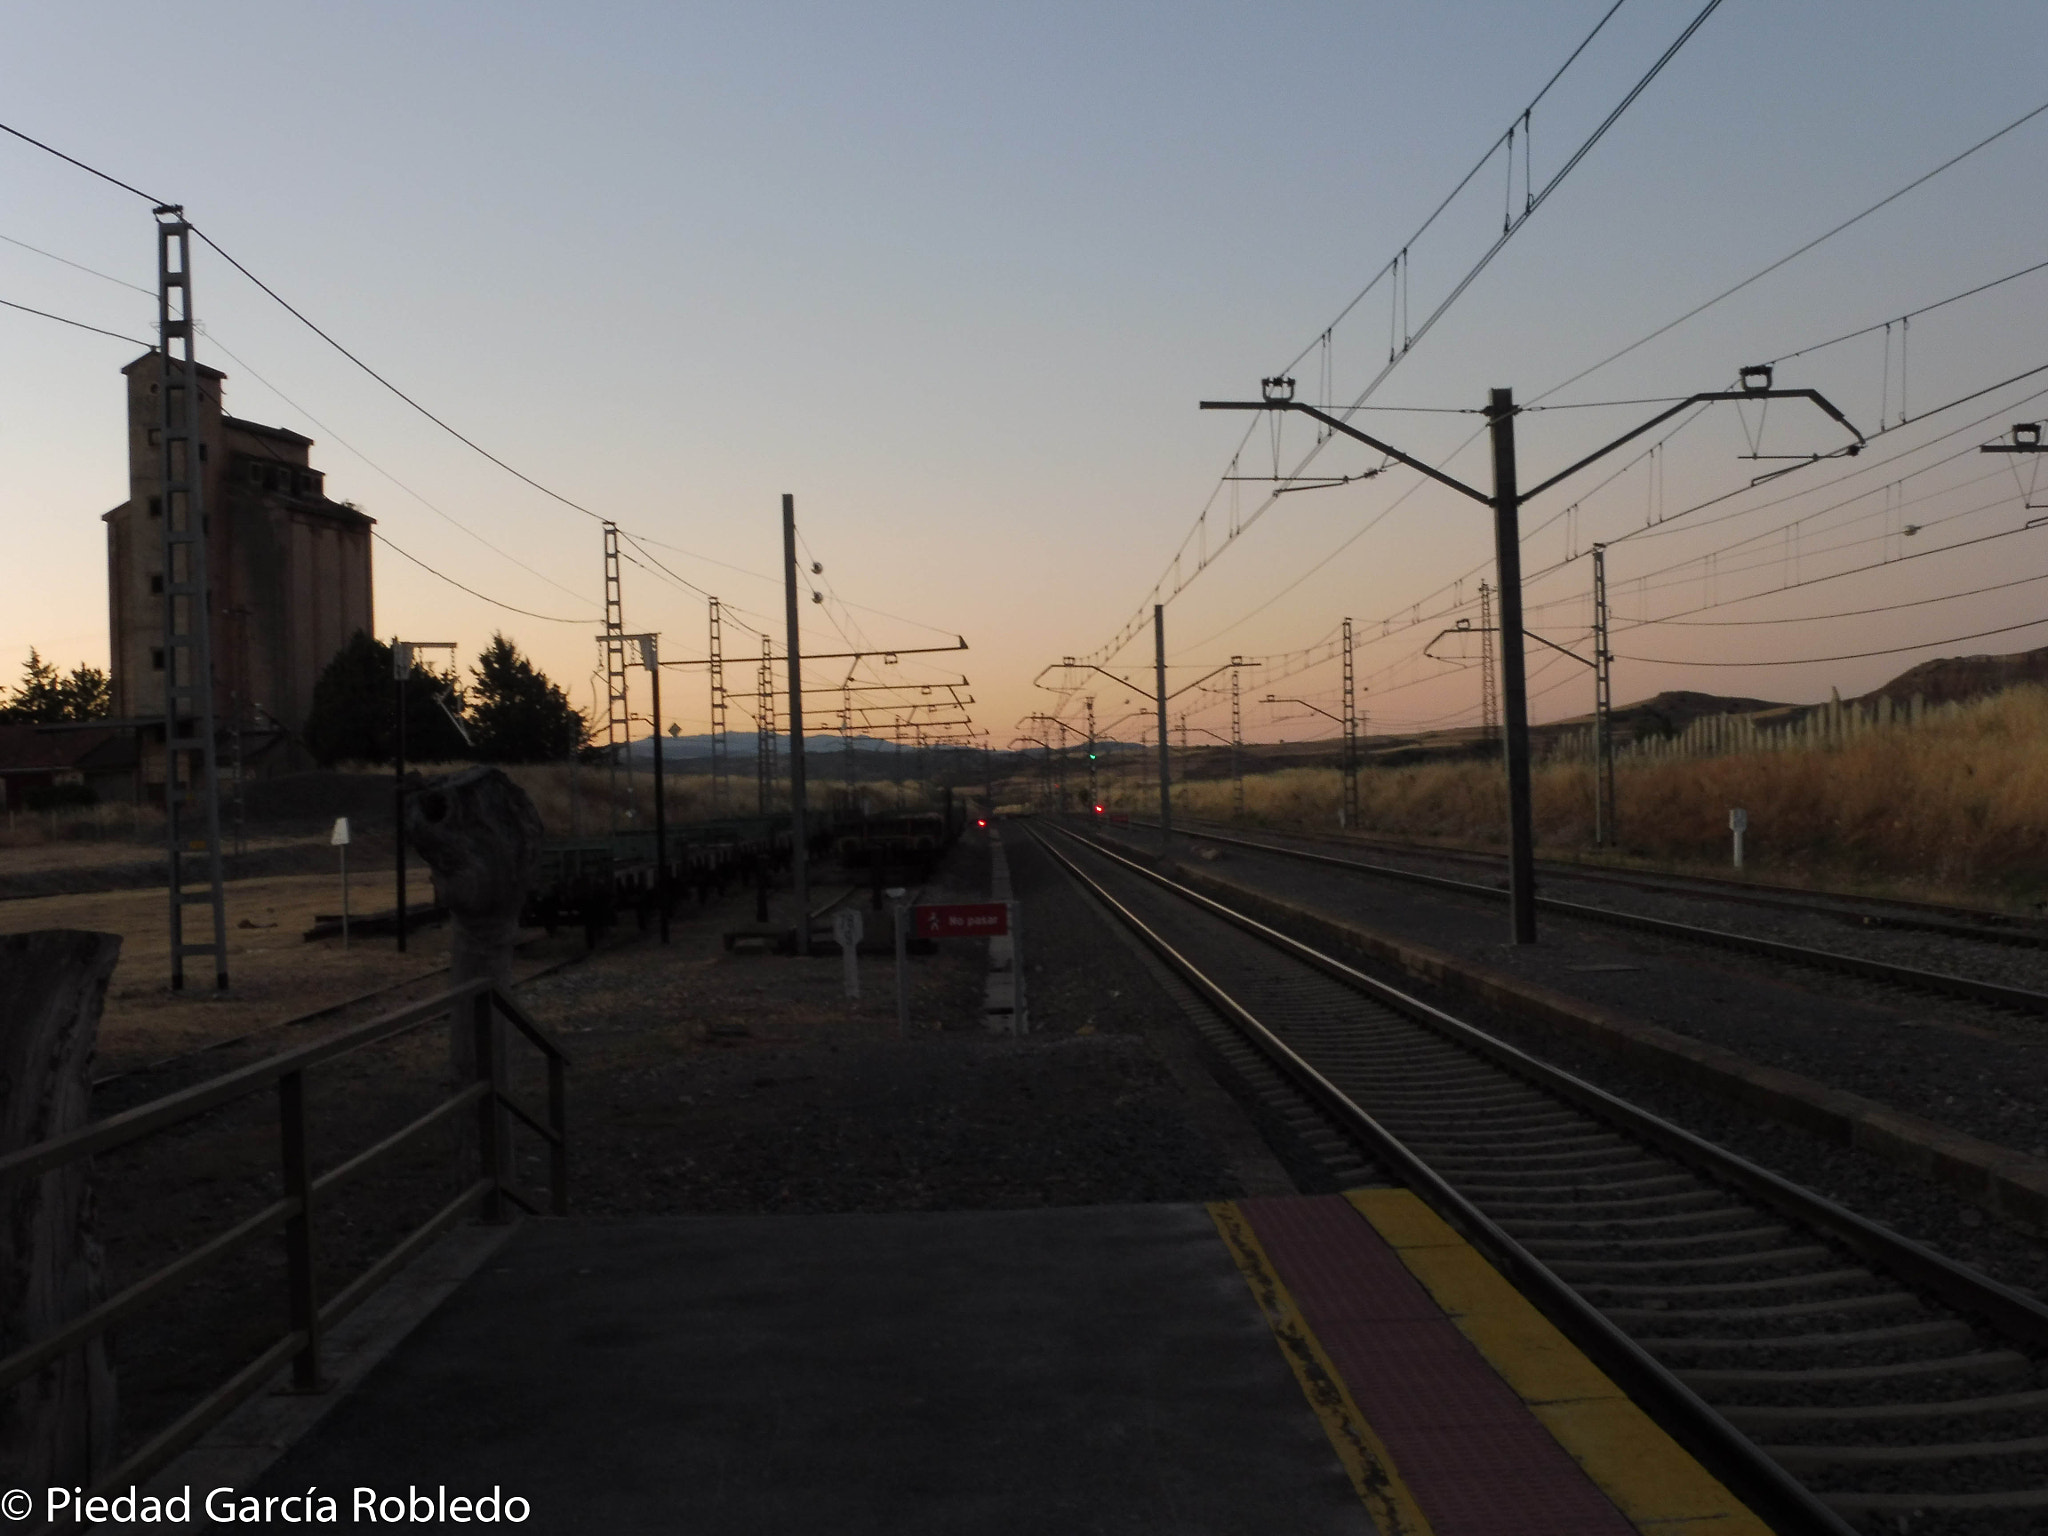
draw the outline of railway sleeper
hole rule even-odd
[[[1847,1316],[1894,1311],[1919,1310],[1922,1304],[1916,1296],[1908,1292],[1888,1291],[1817,1300],[1749,1307],[1717,1308],[1617,1307],[1600,1309],[1611,1321],[1638,1324],[1654,1321],[1683,1322],[1724,1322],[1745,1326],[1755,1319],[1767,1320],[1836,1315]]]
[[[1701,1233],[1661,1237],[1641,1237],[1543,1238],[1525,1241],[1524,1245],[1539,1257],[1554,1254],[1567,1258],[1573,1254],[1611,1250],[1625,1246],[1628,1251],[1664,1251],[1687,1250],[1711,1246],[1725,1248],[1738,1243],[1761,1243],[1782,1241],[1792,1230],[1782,1225],[1769,1225],[1760,1227],[1719,1229]]]
[[[1560,1259],[1549,1266],[1563,1278],[1595,1277],[1612,1274],[1647,1275],[1678,1270],[1690,1273],[1706,1270],[1806,1265],[1832,1256],[1825,1246],[1815,1245],[1712,1256],[1690,1257],[1667,1257],[1645,1260],[1592,1260]]]
[[[1673,1371],[1683,1382],[1698,1389],[1735,1387],[1786,1389],[1834,1384],[1877,1383],[1922,1376],[1989,1377],[2003,1379],[2022,1379],[2031,1375],[2031,1362],[2023,1355],[2011,1350],[1985,1350],[1966,1355],[1937,1357],[1912,1362],[1810,1367],[1774,1370],[1757,1367],[1689,1368]]]
[[[1659,1354],[1688,1352],[1823,1349],[1875,1344],[1914,1346],[1975,1343],[1976,1335],[1969,1325],[1959,1320],[1945,1319],[1907,1323],[1887,1328],[1785,1335],[1675,1336],[1637,1335],[1638,1343]]]
[[[1728,1405],[1719,1410],[1730,1422],[1752,1434],[1776,1428],[1901,1425],[2007,1414],[2028,1414],[2048,1411],[2048,1389],[2033,1390],[1958,1400],[1870,1404]]]

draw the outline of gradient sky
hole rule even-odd
[[[1231,492],[1211,496],[1247,428],[1237,472],[1269,474],[1277,460],[1265,420],[1199,413],[1199,399],[1253,397],[1263,376],[1311,343],[1507,126],[1609,4],[193,5],[172,11],[79,1],[18,10],[0,60],[3,119],[150,192],[187,206],[191,218],[375,368],[519,469],[643,537],[675,575],[778,625],[779,495],[794,492],[826,606],[806,606],[807,646],[924,645],[964,632],[965,658],[906,658],[888,671],[928,681],[959,660],[1002,741],[1061,696],[1031,681],[1049,661],[1090,654],[1151,601],[1151,590],[1205,505],[1212,550],[1230,523]],[[1610,555],[1618,699],[1676,687],[1797,701],[1854,694],[1929,656],[2048,645],[2048,625],[1953,645],[1942,641],[2044,616],[2048,532],[2022,530],[2031,463],[1974,453],[2013,421],[2047,416],[2048,373],[1922,420],[1926,409],[2048,361],[2048,271],[1923,316],[1910,325],[1902,426],[1856,460],[1833,460],[1641,533],[1772,465],[1736,456],[1833,449],[1840,429],[1790,403],[1759,421],[1720,407],[1673,440],[1653,465],[1630,450],[1531,505],[1529,627],[1583,650],[1594,539],[1618,542]],[[1372,398],[1372,405],[1470,410],[1508,385],[1526,403],[2047,101],[2037,6],[1727,0]],[[584,703],[602,570],[596,523],[518,483],[416,415],[205,251],[195,283],[202,358],[227,372],[230,410],[317,438],[331,494],[358,502],[409,555],[557,624],[465,596],[385,547],[377,548],[377,626],[468,653],[497,627],[531,652]],[[1336,671],[1312,648],[1356,620],[1370,730],[1476,717],[1478,672],[1419,656],[1491,573],[1487,511],[1404,471],[1282,499],[1174,598],[1166,612],[1175,687],[1235,655],[1285,657],[1245,680],[1248,698],[1271,690],[1335,704]],[[1682,396],[1728,386],[1740,366],[1873,325],[2048,257],[2039,171],[2048,114],[1656,342],[1544,404]],[[0,669],[32,645],[64,665],[107,658],[101,513],[124,496],[119,342],[0,309]],[[0,141],[0,235],[148,289],[154,282],[150,206],[16,141]],[[1528,165],[1540,185],[1684,28],[1704,0],[1629,0],[1531,117]],[[1525,198],[1522,140],[1412,249],[1407,302],[1419,323]],[[0,297],[146,339],[154,300],[0,241]],[[1899,327],[1783,364],[1778,382],[1824,389],[1867,434],[1902,412]],[[1527,484],[1634,424],[1654,406],[1532,412],[1519,419]],[[1355,420],[1454,473],[1484,483],[1478,416],[1373,410]],[[626,568],[626,625],[663,631],[671,655],[701,650],[700,597],[646,566]],[[1331,398],[1348,402],[1384,362],[1391,316],[1383,285],[1331,333]],[[1538,719],[1591,705],[1585,669],[1531,651]],[[1258,705],[1248,734],[1302,739],[1328,722]],[[1333,446],[1316,472],[1354,474],[1377,461],[1363,448]],[[672,719],[704,726],[695,681],[666,689]],[[1228,729],[1217,695],[1189,694],[1194,728]],[[1132,697],[1107,679],[1087,684],[1106,722]],[[1304,397],[1324,398],[1320,346],[1296,368]],[[1116,670],[1150,668],[1150,634],[1113,660]],[[1702,666],[1907,651],[1790,666]],[[1283,467],[1307,444],[1291,423],[1277,447]]]

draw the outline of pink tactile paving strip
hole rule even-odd
[[[1636,1527],[1609,1500],[1441,1310],[1378,1232],[1341,1196],[1250,1198],[1238,1206],[1368,1422],[1374,1427],[1438,1536],[1636,1536]]]

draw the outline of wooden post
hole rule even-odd
[[[0,1030],[0,1153],[9,1153],[82,1127],[89,1117],[90,1071],[104,998],[122,943],[119,936],[66,929],[0,937],[0,999],[6,999],[6,1027]],[[102,1256],[93,1223],[93,1188],[90,1162],[83,1159],[0,1188],[0,1355],[47,1336],[105,1299]],[[115,1462],[116,1404],[114,1373],[103,1336],[52,1363],[0,1398],[0,1484],[31,1489],[88,1485]]]

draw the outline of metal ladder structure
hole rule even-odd
[[[1233,813],[1235,821],[1242,822],[1245,817],[1245,794],[1242,763],[1242,722],[1240,676],[1239,668],[1233,664],[1230,679],[1231,734],[1231,766],[1233,781]],[[1239,658],[1233,657],[1234,664]]]
[[[1595,846],[1608,847],[1617,841],[1613,734],[1609,613],[1603,544],[1595,543],[1591,549],[1593,564],[1595,713],[1595,771],[1596,777]]]
[[[772,636],[762,633],[762,654],[758,674],[757,735],[757,768],[758,814],[766,816],[770,809],[776,772],[775,697],[773,677]]]
[[[1353,621],[1346,616],[1342,630],[1342,718],[1343,825],[1349,831],[1359,827],[1359,720],[1356,704]]]
[[[1482,644],[1482,688],[1481,715],[1482,741],[1490,750],[1501,742],[1501,712],[1494,639],[1493,592],[1487,583],[1482,582],[1479,589],[1480,603],[1480,625]]]
[[[194,331],[190,263],[190,229],[178,205],[156,207],[157,221],[162,474],[163,714],[171,988],[182,991],[187,956],[213,956],[216,989],[228,987],[216,726],[211,643],[211,593],[203,478],[206,471],[200,434],[200,381],[193,355]],[[212,942],[190,943],[185,938],[185,907],[203,904],[211,906]]]
[[[712,595],[708,600],[709,624],[709,674],[711,754],[711,796],[714,815],[729,815],[730,782],[729,737],[722,650],[722,613],[719,599]]]
[[[603,524],[605,629],[603,642],[607,696],[606,738],[610,780],[608,787],[613,831],[617,831],[618,809],[618,778],[622,758],[626,760],[628,816],[632,816],[632,794],[627,654],[623,628],[619,538],[616,525],[608,521]]]

